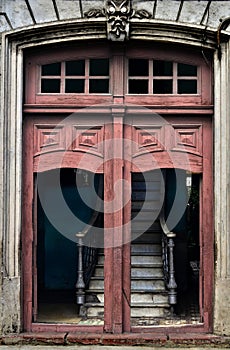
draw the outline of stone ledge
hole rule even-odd
[[[110,334],[82,333],[78,334],[72,333],[22,333],[19,335],[9,335],[1,337],[1,345],[56,345],[121,345],[141,345],[155,345],[159,347],[167,347],[176,348],[185,346],[202,346],[202,348],[215,348],[221,346],[221,348],[229,348],[230,341],[230,337],[226,337],[216,336],[212,334],[173,333],[169,334],[137,333]]]

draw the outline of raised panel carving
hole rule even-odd
[[[35,154],[43,152],[46,152],[60,150],[64,150],[65,148],[65,131],[64,126],[58,125],[59,126],[53,125],[35,124],[34,127],[34,150]]]
[[[191,153],[202,156],[202,125],[193,125],[183,126],[173,125],[174,131],[175,129],[173,144],[172,150],[176,150],[183,151]]]
[[[98,153],[102,155],[103,155],[103,127],[101,126],[94,127],[90,128],[85,126],[73,126],[73,136],[72,151],[76,151],[80,149],[86,151],[90,151]]]
[[[134,127],[134,155],[135,153],[156,152],[163,151],[164,149],[164,131],[162,126],[144,126],[142,127]]]

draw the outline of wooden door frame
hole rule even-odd
[[[22,250],[23,260],[23,307],[24,327],[25,331],[40,331],[51,330],[55,331],[104,332],[116,333],[129,332],[149,332],[150,328],[131,328],[130,321],[130,286],[125,277],[130,274],[130,243],[122,247],[110,248],[105,248],[105,306],[104,327],[96,326],[56,325],[52,324],[46,325],[32,323],[32,292],[33,288],[32,277],[33,256],[32,252],[33,238],[33,133],[33,129],[26,126],[28,122],[26,119],[24,127],[23,160],[24,175],[23,184]],[[187,99],[184,105],[182,96],[173,96],[168,98],[169,107],[165,108],[165,105],[159,105],[160,101],[159,95],[155,101],[153,96],[146,96],[143,102],[140,96],[130,96],[126,94],[125,80],[126,76],[124,70],[125,65],[124,46],[119,45],[110,50],[104,50],[104,54],[109,53],[114,65],[112,73],[113,80],[118,79],[120,84],[116,85],[112,95],[103,97],[95,96],[90,99],[86,98],[81,107],[87,102],[90,104],[101,103],[111,104],[110,112],[113,117],[112,124],[117,126],[107,130],[107,136],[113,138],[117,136],[122,139],[124,131],[121,127],[123,118],[125,114],[124,102],[131,103],[137,105],[141,103],[148,106],[155,113],[157,112],[166,116],[173,112],[175,116],[189,116],[193,113],[194,118],[210,113],[207,118],[211,119],[212,112],[210,86],[206,89],[202,86],[201,97],[195,105],[192,98]],[[210,141],[207,148],[203,147],[203,159],[202,196],[200,211],[203,216],[200,232],[202,263],[205,273],[201,275],[200,279],[204,288],[201,298],[203,308],[204,320],[203,325],[187,325],[179,328],[175,326],[162,328],[151,327],[151,332],[156,333],[164,331],[175,332],[180,328],[192,332],[202,332],[211,331],[212,323],[212,309],[213,275],[214,270],[213,261],[213,219],[212,196],[213,192],[212,175],[212,141]],[[73,103],[73,97],[70,104],[62,105],[54,104],[58,101],[50,95],[49,99],[41,96],[36,97],[36,91],[35,92],[37,64],[46,62],[47,57],[49,62],[55,53],[46,53],[42,60],[37,60],[39,53],[35,52],[26,59],[26,75],[32,78],[26,88],[26,96],[25,113],[30,113],[30,123],[32,123],[34,113],[44,114],[75,112],[77,108]],[[127,163],[125,167],[122,161],[118,163],[105,165],[104,174],[108,174],[105,183],[105,198],[111,201],[111,186],[114,180],[124,178],[131,184],[131,168]],[[124,208],[114,215],[105,215],[105,228],[110,226],[114,220],[121,224],[130,220],[130,202]],[[152,49],[143,45],[139,51],[133,45],[128,52],[128,56],[151,57]],[[203,70],[202,81],[206,76],[210,84],[210,72],[200,57],[197,61],[201,63]],[[202,140],[211,140],[212,132],[211,121],[204,129],[205,136]],[[158,56],[159,59],[170,57],[170,52],[164,53],[162,44]],[[126,232],[118,231],[120,241],[123,235],[130,235],[127,228]],[[76,56],[73,49],[70,54],[65,52],[66,57]],[[186,62],[190,62],[189,51],[185,54]],[[47,102],[54,103],[52,108],[47,107]],[[83,52],[88,55],[90,51],[83,48]],[[96,52],[96,57],[100,57],[100,50]],[[35,105],[37,97],[40,105]],[[122,149],[122,143],[119,150],[121,155]],[[60,58],[62,53],[58,49]],[[126,199],[127,193],[123,192]],[[184,55],[178,54],[178,58]],[[116,260],[119,264],[113,264]],[[154,100],[158,105],[154,105]]]
[[[203,325],[187,325],[183,327],[188,331],[194,332],[211,331],[212,319],[213,268],[213,235],[212,204],[212,161],[212,127],[209,115],[203,123],[203,138],[205,147],[203,149],[203,171],[201,185],[200,216],[200,255],[201,259],[200,290],[200,299],[201,313],[203,316]],[[34,225],[36,218],[33,213],[34,209],[33,201],[35,200],[34,195],[33,156],[33,124],[36,119],[31,118],[26,120],[24,130],[24,161],[23,204],[23,249],[24,323],[25,330],[30,331],[35,331],[41,329],[71,330],[80,331],[103,332],[103,327],[93,326],[88,327],[63,325],[55,326],[51,324],[45,326],[32,322],[33,312],[33,297],[32,297],[34,260],[33,247],[35,238],[33,233],[35,225]],[[158,332],[157,327],[131,327],[130,318],[130,284],[126,277],[130,272],[130,243],[126,243],[123,247],[105,248],[105,319],[104,331],[113,333],[149,331]],[[117,162],[113,164],[108,162],[105,168],[105,200],[111,200],[112,193],[106,189],[112,188],[110,183],[123,177],[131,184],[131,162],[127,162],[123,169],[123,163]],[[122,225],[123,222],[130,222],[131,203],[127,197],[127,205],[119,212],[115,215],[105,214],[105,227],[111,227],[111,223],[114,219]],[[116,138],[118,134],[122,142],[123,128],[123,122],[121,117],[114,117],[114,133],[109,128],[110,137]],[[132,126],[128,126],[128,131],[126,131],[124,137],[131,140]],[[122,235],[131,235],[126,228],[125,232],[120,231],[120,238],[122,242]],[[166,327],[160,329],[177,330],[176,326]],[[122,148],[118,152],[122,157]],[[111,158],[111,153],[106,156]],[[116,301],[120,299],[119,305]],[[126,192],[123,196],[127,196]]]

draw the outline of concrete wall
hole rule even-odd
[[[88,19],[83,15],[91,8],[102,9],[105,4],[104,0],[99,1],[75,0],[0,0],[0,28],[1,58],[0,65],[1,73],[0,96],[0,223],[1,287],[0,291],[1,303],[1,328],[3,333],[19,332],[21,325],[20,294],[21,287],[20,250],[21,222],[21,187],[22,169],[21,165],[22,129],[22,82],[23,48],[28,47],[42,43],[61,42],[69,40],[89,38],[106,38],[106,31],[105,18]],[[229,152],[230,146],[230,110],[229,106],[230,82],[230,65],[229,42],[221,44],[222,56],[220,61],[216,51],[214,63],[214,83],[215,105],[214,126],[215,170],[214,174],[215,192],[215,247],[216,251],[215,272],[214,319],[214,332],[222,335],[226,334],[230,335],[230,319],[229,315],[230,295],[230,190],[229,182],[230,174]],[[140,20],[131,20],[131,29],[130,38],[144,38],[150,40],[159,40],[167,42],[180,42],[192,45],[216,48],[216,34],[220,21],[230,16],[230,6],[228,1],[184,1],[168,0],[142,1],[132,0],[133,8],[137,10],[145,9],[153,16],[149,19],[140,21],[143,27],[139,27]],[[229,32],[226,28],[226,41]]]

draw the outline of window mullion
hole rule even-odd
[[[173,94],[177,94],[178,92],[177,76],[177,63],[175,62],[173,62]]]
[[[65,93],[65,62],[62,62],[61,65],[61,82],[60,89],[60,93],[63,93],[61,94]]]
[[[149,94],[153,94],[153,61],[151,58],[149,61],[149,85],[148,83],[149,87]]]
[[[90,59],[86,59],[85,62],[85,94],[89,94],[89,69]]]

